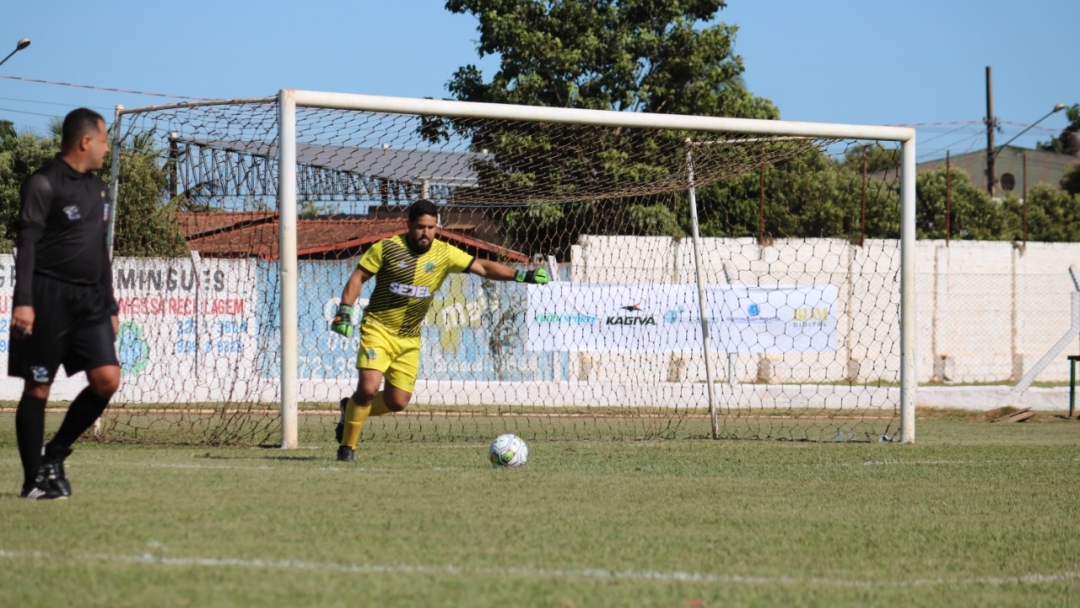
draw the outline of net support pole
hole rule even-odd
[[[115,110],[115,116],[113,126],[113,137],[111,155],[111,164],[109,194],[111,205],[109,212],[107,231],[107,250],[111,260],[113,254],[115,235],[115,218],[117,213],[120,165],[120,151],[122,144],[122,105],[116,105]]]
[[[915,265],[916,233],[915,229],[916,169],[916,153],[915,136],[913,132],[909,138],[901,142],[901,236],[900,289],[901,293],[900,316],[900,443],[915,443],[915,398],[917,387],[917,378],[915,364],[916,307],[915,280]]]
[[[711,433],[713,439],[719,439],[718,415],[715,396],[714,377],[712,365],[705,284],[702,275],[701,249],[696,199],[696,190],[694,178],[692,150],[688,139],[686,156],[687,160],[689,206],[691,222],[695,272],[698,291],[699,311],[701,323],[702,339],[709,410],[711,423]]]
[[[279,92],[279,183],[278,200],[279,222],[279,247],[281,354],[280,360],[281,420],[282,430],[281,447],[285,449],[298,447],[298,275],[297,248],[297,212],[296,189],[297,185],[296,152],[296,104],[293,91],[284,89]]]

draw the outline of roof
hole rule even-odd
[[[434,150],[409,150],[323,145],[297,142],[297,164],[392,180],[405,183],[420,184],[426,181],[430,184],[445,184],[457,186],[474,186],[478,178],[472,166],[475,161],[491,157],[491,155],[457,151],[449,152]],[[232,140],[186,138],[179,141],[205,147],[263,157],[278,158],[277,145],[273,143]]]
[[[180,227],[191,249],[210,257],[256,257],[264,259],[279,259],[279,218],[277,212],[178,212],[177,216]],[[300,258],[343,258],[357,255],[373,242],[407,232],[402,219],[334,218],[297,218],[297,251]],[[474,237],[464,232],[437,227],[436,237],[452,244],[477,257],[488,259],[503,258],[524,264],[530,260],[526,255]]]

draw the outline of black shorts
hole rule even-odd
[[[30,337],[18,338],[12,332],[8,360],[8,375],[43,384],[52,384],[58,369],[62,363],[68,376],[90,369],[110,365],[119,365],[115,344],[115,336],[107,306],[108,301],[101,286],[71,284],[35,274],[33,289],[35,319]]]

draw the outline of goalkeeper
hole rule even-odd
[[[353,331],[353,306],[365,282],[375,277],[374,291],[364,311],[360,328],[361,338],[356,364],[360,374],[357,388],[351,396],[341,400],[341,419],[335,431],[339,445],[337,461],[352,462],[362,426],[369,417],[405,410],[412,396],[419,365],[421,326],[435,294],[449,273],[468,272],[488,279],[540,284],[548,283],[548,274],[543,268],[532,271],[516,270],[495,261],[478,259],[447,243],[435,239],[438,209],[431,201],[420,199],[409,207],[407,233],[378,241],[366,251],[343,288],[340,304],[330,330],[350,338]]]

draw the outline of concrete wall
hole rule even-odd
[[[1070,294],[1076,290],[1069,272],[1070,265],[1080,268],[1080,243],[1028,243],[1026,247],[1005,242],[926,241],[916,243],[916,363],[919,382],[972,383],[1016,382],[1069,330]],[[715,377],[740,382],[802,383],[845,382],[896,384],[899,380],[899,250],[897,241],[868,241],[863,247],[832,239],[782,239],[762,248],[753,238],[735,239],[703,239],[700,255],[706,284],[830,284],[840,286],[839,349],[834,353],[766,355],[713,354]],[[573,249],[571,281],[602,283],[690,283],[695,281],[693,242],[689,239],[584,236]],[[637,369],[643,381],[704,381],[704,358],[695,352],[657,355],[590,353],[569,364],[571,380],[610,381],[625,380],[627,369]],[[1070,374],[1064,355],[1080,352],[1080,336],[1075,347],[1055,359],[1036,381],[1065,382]]]

